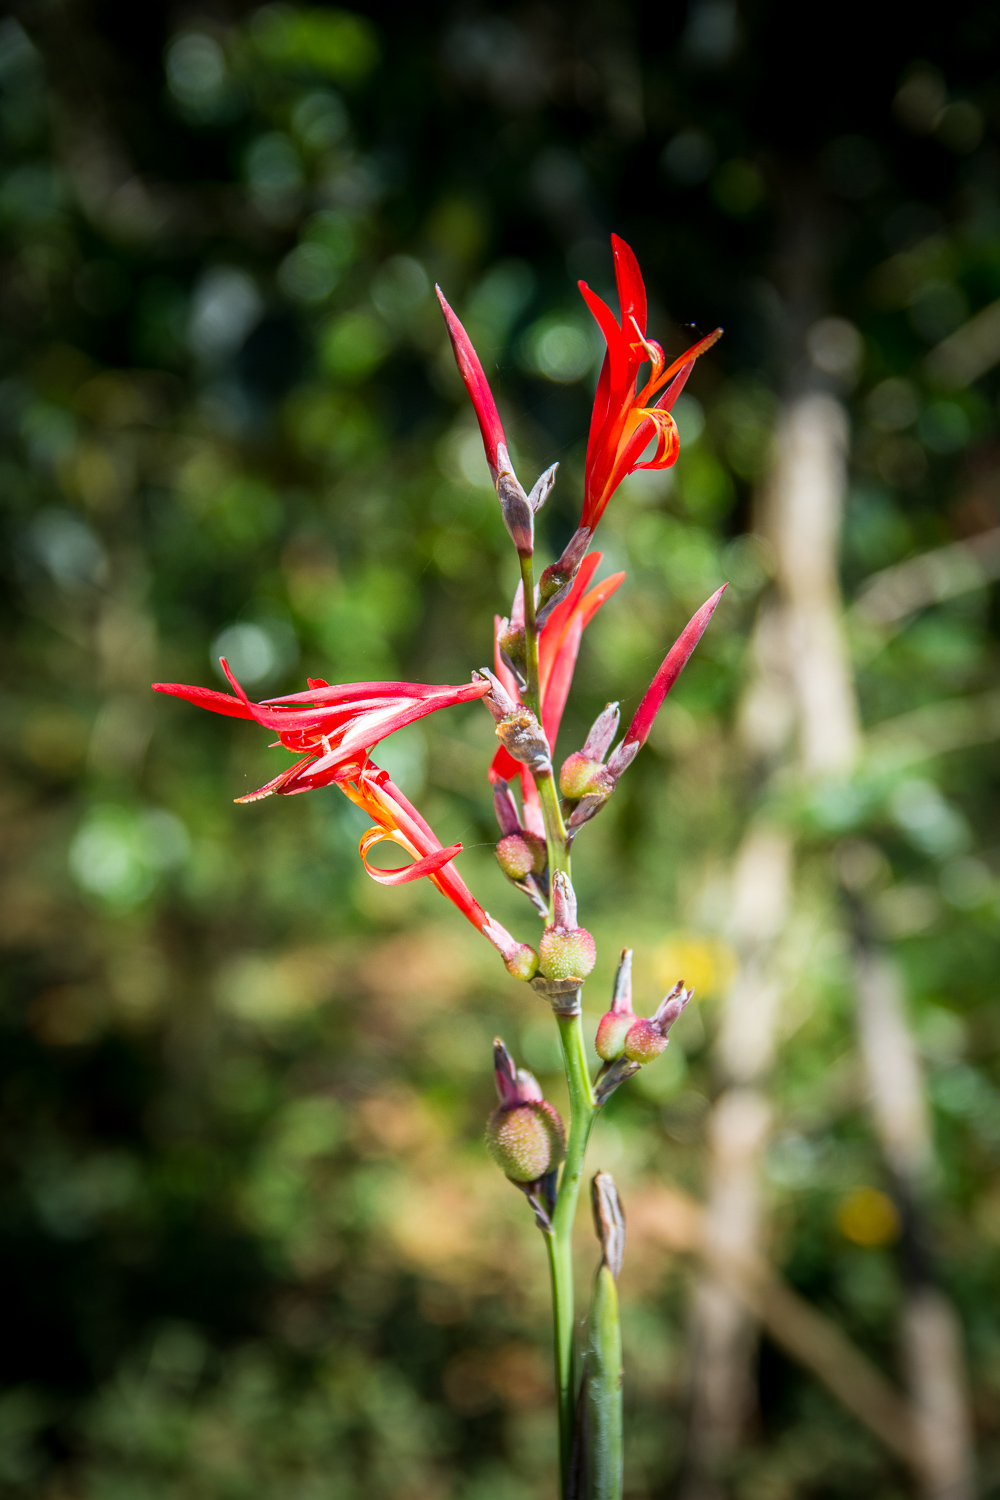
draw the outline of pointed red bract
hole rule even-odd
[[[638,708],[622,741],[622,748],[633,745],[640,746],[645,743],[656,716],[667,694],[673,686],[701,638],[727,586],[724,584],[696,613],[688,623],[672,647],[655,675]]]
[[[494,483],[499,472],[498,451],[500,445],[507,446],[504,432],[493,396],[478,356],[464,327],[446,300],[440,289],[437,285],[435,289],[442,309],[458,368],[474,407],[480,428],[487,460]]]
[[[582,296],[606,338],[607,350],[598,382],[592,414],[585,473],[585,496],[581,527],[595,529],[612,494],[626,476],[640,468],[663,469],[675,463],[679,447],[677,428],[669,413],[700,354],[713,345],[721,335],[721,328],[699,341],[668,367],[661,345],[646,338],[646,296],[641,272],[631,248],[616,235],[612,235],[616,279],[621,311],[621,325],[607,306],[582,280],[579,285]],[[650,361],[652,369],[644,387],[637,393],[637,379],[641,366]],[[657,445],[653,457],[643,463],[642,454],[655,436]],[[654,405],[651,399],[666,385],[666,389]]]
[[[481,698],[489,688],[482,680],[458,686],[389,682],[374,682],[334,685],[314,680],[306,691],[257,703],[251,702],[223,659],[221,664],[237,696],[199,687],[164,683],[153,684],[154,690],[177,696],[216,713],[253,720],[278,735],[279,744],[303,757],[261,788],[237,800],[241,802],[255,801],[273,794],[292,795],[348,778],[376,745],[392,733],[441,708]]]

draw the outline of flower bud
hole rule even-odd
[[[496,857],[502,871],[511,880],[520,881],[530,874],[540,874],[547,861],[547,851],[545,841],[536,835],[526,832],[508,834],[497,843],[495,851]]]
[[[622,1055],[627,1034],[636,1021],[632,1013],[618,1013],[610,1011],[602,1017],[597,1030],[595,1045],[598,1056],[606,1062],[614,1061]]]
[[[538,955],[530,945],[524,944],[518,946],[514,952],[504,959],[505,966],[510,974],[517,979],[527,982],[531,980],[538,971],[539,963]]]
[[[585,979],[593,970],[596,960],[596,945],[593,937],[586,929],[551,926],[544,930],[540,943],[540,968],[544,977],[552,980]]]
[[[514,666],[519,669],[524,668],[527,659],[526,640],[526,634],[523,627],[518,627],[512,623],[501,629],[497,637],[497,642],[501,651],[506,655]]]
[[[542,727],[534,713],[527,707],[518,705],[496,722],[495,732],[497,737],[515,760],[524,762],[534,774],[552,773],[549,746]]]
[[[630,1061],[642,1064],[650,1062],[664,1051],[668,1043],[667,1037],[663,1035],[655,1024],[646,1019],[640,1019],[633,1022],[626,1035],[623,1048],[624,1056]]]
[[[562,795],[570,800],[577,801],[588,794],[597,793],[605,793],[609,795],[614,790],[614,786],[604,766],[599,761],[588,758],[581,752],[573,752],[564,762],[560,770],[559,785]]]
[[[561,1163],[565,1154],[565,1131],[557,1109],[543,1100],[498,1107],[490,1116],[486,1130],[486,1146],[492,1158],[510,1180],[517,1183],[533,1182],[544,1177]]]

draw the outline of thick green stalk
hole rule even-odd
[[[566,1156],[550,1233],[546,1234],[552,1287],[560,1445],[561,1493],[566,1493],[572,1448],[576,1405],[575,1356],[575,1316],[572,1235],[587,1145],[597,1111],[589,1076],[580,1015],[556,1015],[569,1093],[571,1117]],[[550,873],[560,869],[570,874],[570,860],[560,802],[553,775],[535,777],[546,833]],[[535,609],[532,558],[521,556],[520,561],[523,586],[526,653],[526,701],[541,721],[538,642]]]
[[[621,1500],[623,1471],[622,1408],[622,1348],[616,1282],[607,1264],[602,1262],[599,1268],[592,1296],[584,1358],[585,1399],[587,1431],[587,1471],[589,1479],[588,1500]]]
[[[575,1359],[575,1322],[573,1280],[572,1235],[587,1146],[597,1111],[589,1076],[580,1016],[557,1015],[560,1039],[570,1098],[571,1118],[567,1152],[552,1222],[552,1233],[548,1238],[553,1291],[562,1486],[565,1491],[572,1446],[576,1404]]]

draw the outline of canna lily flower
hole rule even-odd
[[[573,676],[583,631],[597,612],[624,580],[624,571],[614,574],[593,587],[589,586],[602,557],[600,552],[592,552],[582,561],[569,593],[553,608],[539,634],[539,677],[542,725],[550,747],[554,747]],[[523,773],[521,767],[502,746],[495,755],[490,772],[491,781],[507,781]],[[518,689],[513,676],[500,659],[498,651],[496,673],[512,698],[518,699]],[[505,622],[497,618],[497,638],[501,636]]]
[[[501,953],[510,974],[528,980],[537,969],[537,956],[528,945],[520,944],[480,906],[451,862],[462,849],[461,842],[444,848],[426,821],[384,771],[370,762],[352,767],[352,774],[338,779],[340,790],[373,820],[373,826],[362,837],[358,848],[368,876],[384,886],[397,886],[426,876]],[[368,856],[373,848],[388,841],[404,849],[415,861],[412,865],[386,870],[370,865]]]
[[[699,643],[728,585],[724,583],[701,607],[689,621],[671,648],[646,691],[621,742],[608,760],[608,770],[616,780],[631,762],[647,739],[660,707]]]
[[[483,697],[490,685],[478,680],[458,687],[399,682],[371,682],[331,685],[321,679],[309,679],[308,690],[253,704],[237,681],[224,658],[221,664],[237,696],[201,687],[161,683],[153,684],[154,690],[177,696],[222,715],[255,721],[278,735],[277,743],[303,757],[258,790],[235,800],[242,803],[255,801],[272,794],[291,795],[339,781],[355,774],[370,752],[383,738],[441,708]]]
[[[679,445],[677,428],[670,411],[686,382],[697,358],[717,341],[723,330],[716,329],[667,366],[662,346],[646,337],[647,304],[643,278],[633,251],[616,235],[611,235],[621,315],[621,326],[605,303],[582,280],[578,285],[608,344],[596,392],[588,443],[585,476],[585,497],[580,529],[594,531],[610,498],[625,477],[639,469],[666,469],[676,461]],[[638,370],[648,361],[653,365],[645,385],[637,392]],[[652,458],[642,463],[642,454],[655,436],[656,448]]]
[[[558,465],[554,464],[539,477],[528,496],[513,471],[500,417],[480,360],[464,327],[437,285],[436,290],[459,371],[477,416],[491,477],[496,488],[505,525],[521,556],[532,556],[534,541],[534,516],[544,504],[552,490]]]
[[[727,586],[723,585],[692,617],[668,653],[643,697],[624,736],[604,765],[604,757],[616,732],[618,721],[618,704],[609,704],[595,722],[581,751],[572,753],[561,767],[559,781],[560,791],[574,805],[567,824],[571,837],[599,811],[615,790],[620,777],[632,762],[647,739],[660,707],[696,648]]]

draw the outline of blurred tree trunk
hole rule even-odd
[[[829,394],[805,389],[786,400],[776,431],[773,470],[762,500],[759,531],[774,549],[778,599],[764,602],[753,638],[757,669],[741,719],[741,735],[749,755],[761,770],[784,762],[782,742],[793,722],[798,729],[800,767],[806,776],[816,776],[847,769],[857,753],[858,732],[840,620],[836,562],[843,483],[845,416]],[[789,912],[794,849],[788,832],[758,821],[750,826],[735,860],[732,894],[732,936],[740,967],[725,1001],[715,1052],[721,1089],[711,1114],[707,1237],[739,1262],[765,1253],[759,1165],[772,1123],[767,1084],[778,1035],[782,987],[780,940]],[[754,1412],[756,1328],[735,1292],[708,1269],[700,1282],[694,1304],[691,1426],[687,1494],[690,1500],[712,1500],[723,1493],[723,1474]]]
[[[855,952],[855,986],[859,1035],[874,1123],[894,1187],[902,1218],[902,1256],[906,1290],[901,1329],[901,1352],[905,1378],[911,1400],[925,1494],[929,1500],[970,1500],[975,1491],[972,1434],[959,1323],[951,1302],[938,1285],[928,1247],[926,1203],[933,1174],[933,1148],[923,1072],[907,1016],[903,992],[895,966],[868,934],[862,911],[857,914]]]
[[[862,747],[855,689],[843,626],[838,560],[846,473],[847,415],[808,356],[807,334],[820,309],[825,235],[822,208],[807,189],[794,189],[786,199],[786,231],[776,277],[784,290],[784,339],[788,384],[776,427],[771,472],[761,492],[756,528],[775,556],[775,597],[763,600],[752,640],[757,671],[741,713],[740,738],[761,782],[793,761],[807,781],[850,773]],[[857,975],[859,1029],[877,1130],[897,1186],[907,1228],[907,1298],[903,1321],[905,1375],[922,1455],[923,1491],[929,1500],[967,1500],[972,1493],[970,1428],[956,1316],[927,1270],[921,1203],[931,1153],[922,1076],[895,979],[885,960],[859,944]],[[795,849],[788,833],[758,820],[749,827],[735,861],[732,890],[732,935],[740,966],[724,1004],[714,1055],[721,1088],[710,1117],[706,1238],[736,1263],[765,1254],[760,1165],[772,1126],[768,1079],[779,1033],[782,988],[781,935],[789,913]],[[685,1500],[719,1500],[726,1490],[726,1472],[756,1410],[756,1327],[741,1298],[707,1265],[695,1294],[692,1317],[691,1410]]]

